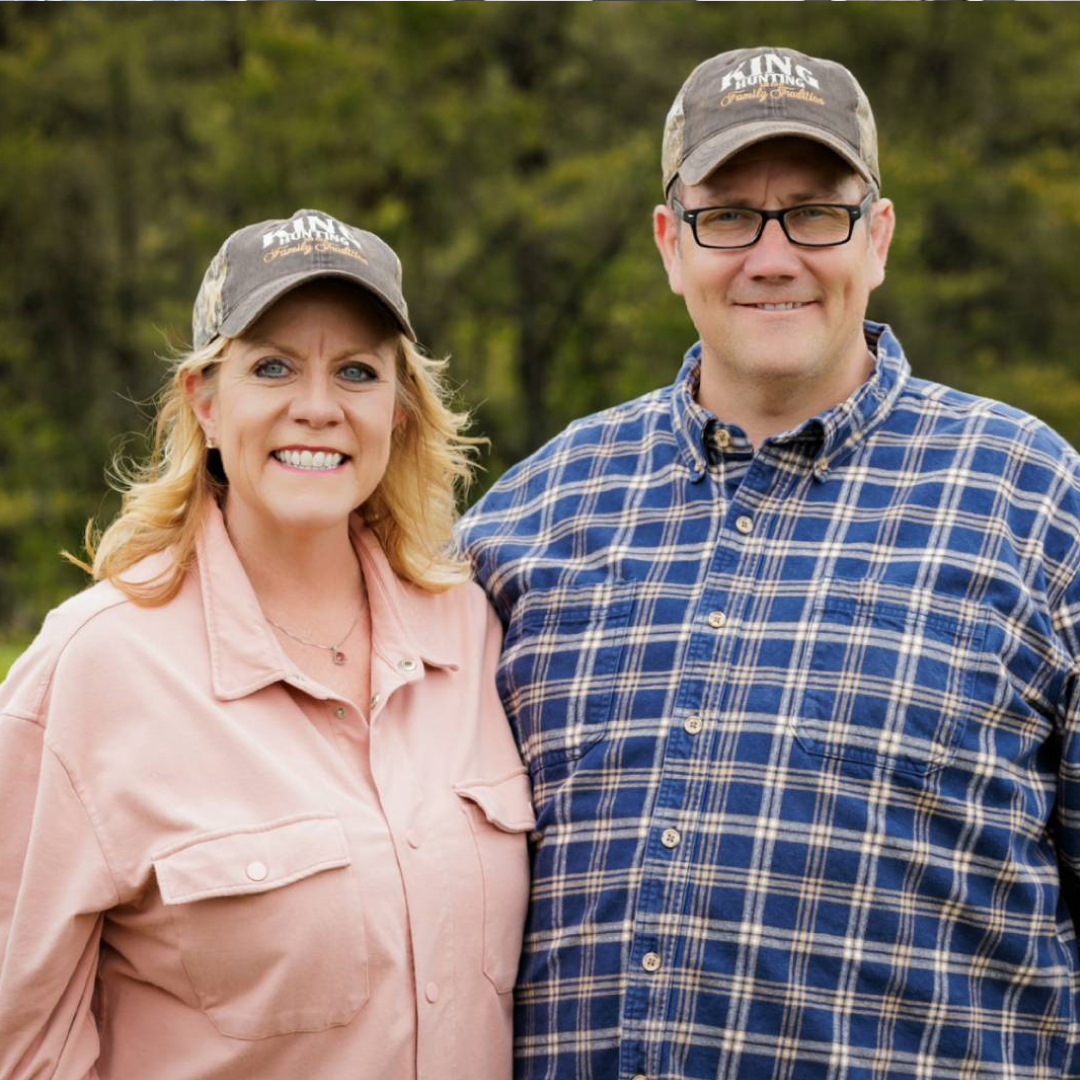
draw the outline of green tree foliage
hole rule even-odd
[[[679,0],[665,3],[0,4],[0,208],[5,254],[0,271],[0,636],[30,634],[46,609],[85,580],[56,557],[60,548],[78,549],[84,521],[116,509],[101,477],[121,434],[142,429],[170,347],[186,343],[190,305],[205,265],[225,235],[242,224],[312,205],[380,232],[400,250],[415,324],[432,351],[451,354],[463,396],[493,442],[489,479],[577,415],[644,391],[671,378],[693,334],[680,301],[669,294],[650,237],[650,212],[659,195],[659,139],[666,110],[688,70],[711,54],[746,43],[784,44],[843,61],[859,75],[878,113],[886,194],[897,202],[899,226],[886,285],[874,298],[871,313],[896,325],[918,373],[1012,401],[1080,440],[1080,365],[1072,347],[1080,317],[1080,198],[1075,180],[1080,142],[1080,24],[1063,4],[708,4]]]

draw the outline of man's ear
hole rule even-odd
[[[680,296],[684,293],[681,277],[681,256],[679,232],[680,224],[672,209],[661,203],[654,208],[653,217],[654,240],[662,258],[672,291]]]
[[[874,205],[871,211],[869,231],[869,239],[873,263],[870,288],[876,288],[884,282],[887,258],[895,228],[895,212],[893,202],[888,199],[879,199]]]

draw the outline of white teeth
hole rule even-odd
[[[788,311],[796,309],[804,305],[800,303],[791,302],[789,303],[777,303],[773,304],[765,303],[756,305],[759,309],[767,311]]]
[[[299,451],[295,450],[282,450],[273,452],[274,457],[281,462],[295,468],[299,468],[314,471],[335,469],[340,465],[344,457],[341,453],[317,451],[313,453],[308,450]]]

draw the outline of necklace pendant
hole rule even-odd
[[[341,650],[334,650],[333,655],[333,663],[339,666],[344,665],[346,661],[346,656]]]

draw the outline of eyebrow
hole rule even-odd
[[[837,186],[819,189],[813,189],[795,193],[783,201],[787,205],[793,205],[823,203],[844,203],[845,197]],[[746,200],[740,200],[730,189],[710,188],[705,191],[706,198],[717,201],[708,205],[751,206]]]
[[[269,338],[253,336],[249,337],[245,336],[239,339],[246,344],[257,349],[265,349],[277,352],[290,358],[301,359],[300,354],[288,346]],[[362,348],[350,349],[334,355],[331,359],[335,361],[356,357],[373,357],[381,360],[384,359],[377,350],[377,345],[375,349]]]

